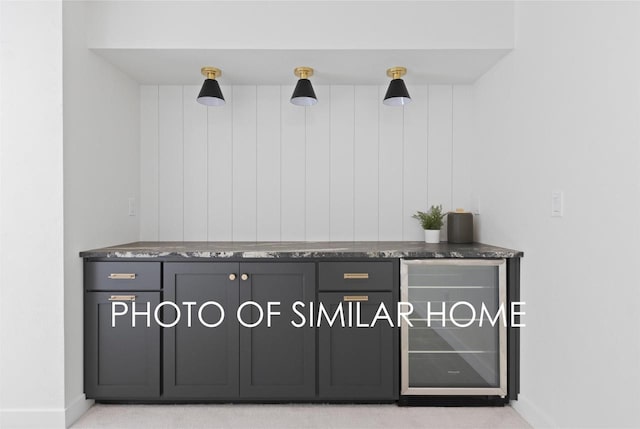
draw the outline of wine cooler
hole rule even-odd
[[[505,325],[508,313],[506,291],[506,263],[504,259],[475,260],[463,259],[445,259],[413,260],[401,260],[401,301],[411,303],[414,309],[401,326],[401,395],[484,395],[504,398],[507,394],[507,329]]]

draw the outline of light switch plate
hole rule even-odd
[[[552,191],[551,198],[551,217],[562,217],[564,213],[564,200],[563,191],[555,190],[557,191]]]
[[[131,197],[129,198],[128,199],[128,215],[130,216],[134,216],[136,215],[135,204],[135,198]]]

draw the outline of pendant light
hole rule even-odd
[[[313,75],[313,69],[309,67],[298,67],[294,69],[294,73],[299,79],[291,97],[290,102],[295,105],[302,106],[308,106],[315,105],[318,101],[311,83],[308,78]]]
[[[391,106],[402,106],[412,101],[404,82],[401,77],[407,73],[407,69],[403,67],[394,67],[387,70],[387,75],[392,78],[384,98],[383,104]]]
[[[223,73],[218,68],[206,66],[208,67],[202,67],[201,72],[206,78],[204,82],[201,90],[197,98],[198,103],[208,106],[222,106],[225,104],[225,100],[222,94],[219,84],[216,79],[218,77]]]

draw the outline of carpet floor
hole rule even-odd
[[[307,404],[266,405],[258,404],[182,405],[118,405],[96,404],[71,427],[75,429],[101,429],[105,428],[130,429],[198,429],[202,428],[239,429],[301,429],[306,428],[321,429],[372,429],[376,428],[393,429],[420,429],[424,428],[451,429],[456,428],[519,429],[532,428],[510,407],[483,407],[461,408],[417,407],[399,407],[395,405],[341,405]]]

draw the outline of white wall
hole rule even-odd
[[[62,70],[62,1],[30,2],[4,2],[0,4],[0,62],[2,66],[0,101],[1,116],[0,155],[0,340],[0,426],[4,428],[19,427],[64,427],[64,310],[63,183]]]
[[[207,108],[197,103],[198,86],[141,86],[141,240],[220,240],[251,241],[310,240],[314,241],[389,240],[422,240],[423,234],[418,222],[410,217],[417,210],[425,210],[432,204],[442,204],[445,209],[468,203],[468,194],[454,192],[464,172],[455,169],[453,156],[458,145],[471,138],[471,88],[467,86],[435,85],[412,85],[410,89],[413,101],[403,109],[384,106],[381,101],[387,88],[376,86],[315,86],[319,104],[305,109],[288,103],[293,88],[288,86],[244,86],[222,87],[228,104],[220,108]]]
[[[85,37],[85,5],[81,2],[63,2],[64,44],[64,198],[65,338],[65,392],[66,422],[68,426],[91,404],[84,398],[83,375],[82,261],[77,254],[82,250],[138,240],[139,233],[139,218],[128,216],[128,197],[139,199],[139,84],[87,49]]]
[[[640,427],[637,390],[640,385],[640,313],[636,308],[640,295],[637,276],[640,205],[640,26],[640,3],[523,2],[516,10],[517,48],[474,86],[474,110],[477,137],[466,150],[474,161],[468,165],[473,172],[472,190],[480,196],[482,209],[479,239],[523,250],[522,297],[527,303],[526,327],[522,331],[522,394],[515,407],[537,427]],[[551,190],[564,190],[566,215],[560,218],[551,218]]]

